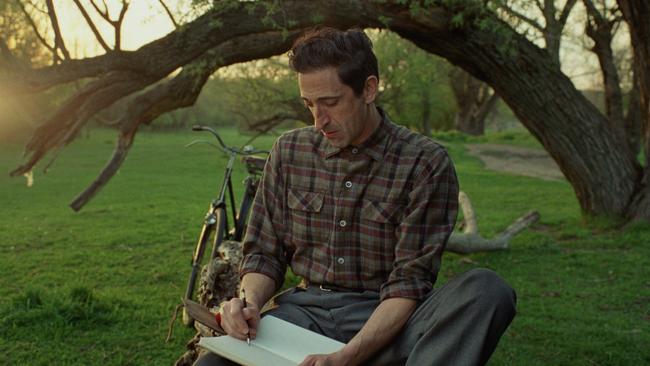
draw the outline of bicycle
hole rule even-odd
[[[205,143],[223,151],[229,158],[227,163],[223,180],[217,197],[212,200],[204,219],[202,227],[192,258],[191,266],[192,268],[184,296],[185,299],[192,299],[198,275],[201,270],[201,265],[205,251],[211,236],[213,237],[213,245],[209,260],[210,265],[215,258],[220,257],[220,248],[225,241],[241,242],[244,234],[248,218],[266,159],[254,155],[263,154],[268,155],[269,151],[256,149],[249,145],[240,148],[230,147],[226,145],[220,135],[213,129],[207,126],[195,125],[191,130],[209,132],[217,139],[219,146],[204,140],[196,140],[185,146],[189,147],[199,143]],[[232,174],[235,161],[238,156],[243,156],[242,160],[246,166],[248,174],[244,181],[245,190],[238,210],[236,209],[235,198],[232,181]],[[182,320],[183,324],[190,327],[194,324],[194,320],[183,307]],[[234,221],[231,227],[227,213],[227,206],[226,195],[228,195]],[[206,305],[207,300],[203,299],[200,303]],[[210,277],[210,272],[205,276]],[[212,287],[211,283],[208,287]]]

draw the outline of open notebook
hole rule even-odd
[[[262,318],[259,327],[256,338],[252,340],[250,346],[245,342],[229,336],[211,337],[204,337],[198,342],[200,346],[238,363],[248,366],[294,366],[302,362],[307,355],[332,353],[342,348],[345,344],[269,315]]]

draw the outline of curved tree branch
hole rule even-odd
[[[230,39],[251,34],[280,29],[287,31],[299,30],[319,24],[337,24],[343,27],[350,27],[360,25],[375,27],[384,27],[378,18],[378,10],[370,1],[352,2],[340,1],[333,7],[331,3],[321,2],[308,2],[293,0],[283,13],[268,14],[266,8],[255,3],[239,2],[224,8],[213,9],[180,29],[146,45],[135,51],[117,51],[107,54],[82,60],[75,60],[58,65],[0,78],[0,84],[10,85],[14,93],[31,93],[44,90],[55,85],[89,77],[96,77],[109,70],[113,71],[120,70],[146,74],[159,74],[166,75],[197,58],[206,51]],[[438,17],[427,22],[444,21],[437,26],[445,26],[449,20]],[[305,17],[304,14],[317,13],[321,17]]]
[[[204,26],[200,31],[192,33],[193,27],[188,27],[152,43],[133,53],[117,52],[91,59],[97,62],[101,60],[110,60],[131,61],[126,63],[130,70],[116,70],[102,76],[97,80],[89,84],[71,98],[44,124],[36,130],[32,138],[26,147],[26,153],[31,155],[26,163],[14,170],[11,174],[16,175],[28,171],[51,150],[64,145],[73,140],[79,130],[94,114],[118,100],[161,79],[178,67],[196,58],[198,52],[205,49],[205,44],[225,43],[239,48],[249,61],[257,53],[257,48],[243,49],[237,43],[242,40],[237,35],[251,35],[255,39],[259,33],[279,28],[276,24],[285,24],[287,14],[276,15],[275,25],[268,22],[255,21],[246,23],[252,12],[258,12],[257,17],[268,16],[263,9],[251,8],[246,4],[239,4],[217,12],[223,17],[219,23],[215,23],[212,12],[192,23]],[[322,14],[327,14],[331,21],[344,25],[351,26],[361,19],[370,19],[369,23],[379,24],[376,14],[371,15],[359,4],[353,3],[351,8],[346,10],[354,16],[342,17],[337,11],[345,10],[345,5],[334,10],[324,6]],[[297,30],[301,30],[316,23],[319,19],[304,19],[305,7],[309,5],[296,0],[296,7],[292,10],[291,17],[298,20],[291,24]],[[277,41],[269,46],[275,49],[275,54],[283,52],[289,47],[289,43]],[[148,57],[144,59],[130,60],[128,59],[146,52]],[[94,71],[100,74],[106,71],[99,62]],[[200,60],[210,64],[219,61],[218,54],[212,56],[218,61]],[[292,29],[283,29],[280,34],[286,35]],[[201,83],[196,91],[197,96],[203,84]],[[259,45],[261,50],[268,49],[263,45]],[[72,61],[64,64],[78,64]],[[237,62],[231,59],[229,63]],[[74,77],[80,77],[77,72]],[[184,80],[182,77],[174,80]],[[189,70],[194,69],[188,65]]]
[[[71,142],[88,119],[101,110],[127,95],[143,88],[152,83],[151,79],[136,74],[125,72],[114,72],[101,79],[90,83],[66,101],[63,106],[41,126],[37,128],[25,149],[26,153],[31,155],[27,162],[10,173],[13,176],[20,175],[32,169],[36,163],[42,159],[50,150],[59,148]]]
[[[176,109],[193,105],[208,78],[215,70],[224,65],[272,56],[289,47],[298,34],[296,31],[286,35],[281,32],[268,32],[263,34],[259,34],[232,40],[210,51],[190,64],[186,65],[180,73],[172,79],[164,82],[132,99],[127,108],[127,112],[119,121],[120,128],[117,144],[111,158],[96,179],[81,193],[71,202],[70,207],[78,211],[101,190],[117,171],[125,159],[133,143],[138,127],[142,124],[148,124],[162,114]]]

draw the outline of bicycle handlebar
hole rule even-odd
[[[188,147],[196,143],[203,142],[207,143],[220,149],[229,154],[244,155],[269,154],[269,151],[265,150],[256,149],[249,145],[245,146],[241,148],[230,147],[226,145],[221,137],[215,130],[208,126],[198,125],[193,125],[192,128],[193,131],[206,131],[211,133],[218,140],[220,147],[210,143],[206,141],[201,141],[197,140],[185,146]]]

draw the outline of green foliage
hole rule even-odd
[[[379,22],[383,24],[385,27],[389,27],[392,22],[392,19],[386,16],[382,15],[381,14],[378,18]]]
[[[452,91],[449,85],[448,75],[451,65],[442,59],[426,52],[392,32],[386,31],[379,32],[369,32],[374,44],[374,49],[379,61],[381,83],[378,104],[385,108],[394,121],[421,132],[426,132],[430,130],[447,130],[453,127],[453,119],[456,109]]]
[[[323,22],[325,18],[324,17],[322,14],[315,13],[311,15],[311,19],[313,23],[319,23]]]
[[[31,66],[43,66],[51,62],[52,58],[51,54],[42,44],[32,29],[25,15],[24,15],[15,1],[2,1],[0,4],[0,33],[2,36],[2,41],[7,44],[13,55],[23,62]],[[26,5],[26,9],[37,24],[41,22],[48,21],[47,16],[34,9],[34,7]]]
[[[288,69],[286,57],[275,57],[270,59],[254,61],[235,65],[221,69],[206,84],[194,108],[199,108],[204,123],[232,126],[237,126],[242,130],[249,130],[250,126],[278,114],[295,114],[296,109],[304,111],[299,95],[296,74]],[[295,123],[310,123],[306,121],[289,121]]]
[[[442,7],[452,14],[450,23],[452,27],[456,28],[460,31],[472,29],[482,32],[490,33],[495,36],[498,51],[509,57],[514,57],[517,51],[517,47],[516,43],[518,36],[514,28],[499,18],[500,14],[499,9],[508,0],[424,0],[423,2],[419,1],[408,1],[411,13],[416,14],[426,14],[427,9],[435,7]],[[521,3],[530,5],[532,1],[524,1]]]

